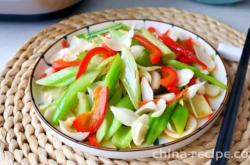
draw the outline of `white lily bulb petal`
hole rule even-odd
[[[175,132],[176,132],[174,128],[173,127],[170,122],[168,122],[167,127],[168,130],[174,133]]]
[[[153,90],[150,85],[148,81],[145,77],[142,77],[141,84],[142,97],[143,101],[149,101],[153,100],[154,97]]]
[[[160,81],[161,77],[160,73],[156,71],[152,71],[151,75],[152,79],[151,85],[154,90],[158,89],[160,86]]]
[[[198,58],[200,60],[206,65],[209,71],[213,71],[215,69],[216,65],[212,58],[210,58],[212,57],[208,55],[204,52],[206,52],[205,48],[200,46],[201,45],[195,44],[194,48],[196,55]]]
[[[143,46],[139,45],[134,45],[132,46],[131,46],[130,50],[132,54],[135,58],[135,59],[143,54],[143,52],[145,48]]]
[[[120,40],[116,38],[112,37],[111,38],[103,37],[103,42],[111,49],[117,51],[121,51],[121,50],[123,46]]]
[[[150,66],[146,67],[139,65],[138,64],[139,69],[149,71],[149,72],[161,69],[163,67],[159,66]]]
[[[181,69],[183,70],[179,70],[177,71],[178,77],[178,86],[181,87],[182,87],[188,84],[193,77],[194,76],[194,72],[192,70],[188,69]]]
[[[110,108],[113,113],[115,118],[121,122],[123,124],[127,126],[132,126],[133,122],[139,117],[135,112],[129,109],[125,108],[118,107],[112,106]]]
[[[176,132],[177,131],[173,132],[173,130],[169,130],[168,127],[166,128],[164,132],[165,132],[165,134],[172,138],[178,139],[190,134],[197,129],[198,123],[196,119],[191,115],[190,114],[185,130],[181,135]]]
[[[161,99],[157,102],[156,106],[157,104],[157,110],[154,112],[153,112],[151,116],[154,117],[160,117],[164,112],[167,106],[166,101],[162,99]]]
[[[88,137],[89,133],[90,132],[77,132],[73,130],[72,131],[71,125],[72,127],[72,122],[73,122],[72,118],[70,118],[65,121],[59,121],[59,127],[62,132],[72,138],[79,141],[83,141],[84,139]]]
[[[145,77],[150,84],[152,82],[152,78],[150,73],[149,72],[145,70],[139,69],[139,73],[140,77]]]
[[[128,32],[121,37],[121,41],[123,45],[125,45],[128,49],[131,45],[133,36],[134,36],[134,25],[133,25]]]
[[[134,144],[138,146],[142,144],[145,138],[145,136],[149,127],[148,124],[149,126],[149,119],[148,115],[145,115],[145,114],[141,116],[132,124],[131,130],[132,132],[132,137]]]
[[[132,27],[129,32],[128,32],[121,37],[122,38],[117,38],[113,36],[109,37],[101,37],[101,38],[106,45],[113,50],[117,51],[121,51],[123,48],[124,47],[129,48],[131,46],[133,35],[134,37],[134,28]]]
[[[176,97],[175,93],[167,93],[165,94],[157,95],[154,97],[161,99],[163,99],[167,102],[171,101]]]
[[[203,87],[205,86],[203,85],[207,82],[200,82],[202,83],[198,83],[191,86],[187,88],[187,91],[185,95],[184,96],[185,98],[190,99],[194,97],[199,90]]]
[[[77,59],[77,55],[81,52],[88,50],[92,48],[93,48],[93,44],[87,40],[78,38],[79,37],[74,36],[69,42],[69,46],[68,48],[64,48],[59,51],[58,51],[56,60],[57,59],[61,59],[61,58],[66,61],[72,61]]]
[[[216,97],[217,96],[221,93],[221,89],[218,87],[214,85],[209,84],[205,84],[205,92],[208,96],[212,97]]]
[[[153,112],[157,110],[157,105],[152,101],[149,102],[140,107],[136,112],[136,114],[140,115],[146,113]]]

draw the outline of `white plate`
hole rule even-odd
[[[217,99],[210,100],[210,103],[214,112],[212,117],[208,121],[204,122],[201,126],[192,133],[177,140],[173,141],[168,141],[167,139],[161,138],[158,145],[137,148],[127,149],[115,149],[100,147],[95,147],[82,142],[77,141],[64,134],[50,124],[43,116],[40,112],[37,104],[39,101],[37,95],[39,91],[34,89],[34,80],[35,80],[42,75],[44,70],[50,66],[48,64],[52,62],[55,57],[55,52],[61,49],[60,42],[63,38],[55,42],[50,48],[45,51],[44,55],[40,57],[40,58],[36,64],[31,76],[30,83],[32,101],[34,105],[36,113],[41,122],[45,129],[66,144],[72,147],[91,154],[110,158],[125,159],[129,159],[147,157],[154,156],[158,154],[163,151],[168,152],[176,150],[181,148],[187,145],[199,137],[203,134],[209,129],[219,116],[223,110],[224,106],[228,93],[228,91],[223,91]],[[169,29],[173,29],[180,33],[183,38],[191,37],[197,42],[206,48],[207,55],[216,55],[215,60],[217,67],[216,71],[214,72],[214,76],[222,82],[228,85],[228,77],[223,63],[216,50],[207,42],[199,36],[189,31],[177,26],[163,22],[151,20],[138,20],[115,20],[118,22],[122,22],[130,25],[134,24],[137,27],[147,27],[152,26],[158,29],[162,32],[166,31]],[[84,27],[74,32],[69,34],[64,37],[71,36],[75,34],[79,34],[79,30],[80,31],[92,30],[103,26],[115,21],[108,21],[96,24],[86,27]]]

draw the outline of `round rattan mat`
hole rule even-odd
[[[6,164],[108,164],[159,164],[180,165],[185,164],[196,165],[209,164],[210,160],[208,157],[212,154],[219,128],[219,121],[206,133],[200,138],[183,149],[177,154],[160,158],[150,158],[131,160],[114,160],[95,156],[84,153],[67,146],[59,141],[44,130],[36,116],[29,97],[28,82],[31,71],[37,58],[56,40],[66,34],[87,25],[107,20],[133,18],[146,18],[170,22],[190,30],[200,35],[209,41],[215,48],[220,41],[226,41],[238,46],[242,46],[244,41],[244,35],[236,30],[209,17],[171,8],[131,8],[127,9],[107,10],[99,12],[86,13],[72,17],[57,24],[49,27],[37,34],[24,44],[11,61],[9,61],[1,75],[0,79],[1,83],[0,90],[0,160]],[[250,149],[250,123],[249,119],[250,103],[250,71],[248,73],[242,97],[240,112],[238,118],[231,150],[239,154],[243,153],[241,157],[238,156],[230,159],[230,164],[250,164],[250,156],[246,154]],[[226,62],[227,69],[232,80],[237,65],[234,63]],[[199,151],[206,155],[198,156]]]

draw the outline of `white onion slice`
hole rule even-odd
[[[77,132],[71,128],[74,118],[69,118],[65,121],[59,121],[59,127],[62,132],[67,135],[74,139],[79,141],[83,141],[89,134],[89,132]]]
[[[191,115],[190,114],[185,130],[181,135],[176,132],[174,132],[170,131],[167,127],[164,132],[166,132],[164,133],[170,137],[177,139],[181,138],[187,135],[192,133],[197,128],[198,124],[197,120]]]
[[[145,77],[142,77],[141,84],[142,97],[143,101],[149,101],[153,100],[154,97],[153,90],[149,84],[149,83]]]
[[[181,69],[183,70],[179,70],[177,71],[178,77],[179,82],[178,80],[178,86],[181,87],[182,87],[188,84],[193,77],[194,76],[194,72],[192,70],[188,69]]]
[[[157,89],[160,87],[160,81],[161,77],[160,73],[156,71],[152,71],[151,76],[152,78],[152,82],[151,83],[152,89],[156,90]]]
[[[143,115],[139,117],[136,121],[133,122],[131,130],[132,132],[132,137],[134,144],[138,146],[142,144],[145,138],[145,136],[149,127],[148,124],[149,126],[149,119],[148,115],[144,114]]]
[[[121,122],[123,124],[127,126],[132,126],[133,122],[139,117],[135,112],[129,109],[125,108],[118,107],[112,106],[110,108],[113,113],[115,118]]]
[[[203,87],[205,86],[203,85],[207,82],[200,82],[202,83],[198,83],[191,86],[187,88],[187,91],[184,96],[185,99],[190,99],[194,97],[199,90]]]
[[[163,99],[167,102],[169,102],[173,100],[176,96],[175,93],[165,93],[167,94],[156,95],[155,97],[159,99]]]

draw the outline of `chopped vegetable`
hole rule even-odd
[[[72,128],[72,123],[74,119],[75,118],[70,118],[65,121],[59,121],[59,126],[62,132],[72,138],[79,141],[83,141],[84,139],[88,137],[89,133],[87,132],[81,133],[83,132],[77,132],[73,129]]]
[[[173,40],[168,36],[168,33],[165,33],[160,37],[163,42],[171,49],[175,52],[177,59],[181,61],[189,64],[191,63],[195,63],[200,65],[204,69],[208,68],[207,67],[206,65],[195,56],[194,52],[191,51],[187,49]]]
[[[131,130],[132,132],[132,137],[134,144],[138,146],[142,144],[145,138],[145,136],[149,127],[149,119],[148,115],[145,115],[145,114],[141,116],[132,124]]]
[[[73,121],[73,125],[76,130],[80,132],[86,132],[95,133],[101,125],[105,117],[106,112],[107,108],[108,96],[108,88],[106,87],[97,87],[94,92],[94,104],[91,111],[90,112],[86,112],[76,117],[77,118]]]
[[[186,107],[179,104],[178,104],[171,118],[172,121],[178,134],[182,134],[183,133],[187,123],[189,115],[188,110]]]
[[[112,106],[110,107],[113,114],[115,118],[119,121],[124,125],[127,126],[132,126],[133,122],[139,117],[135,112],[127,108],[125,108]]]
[[[100,147],[100,144],[97,139],[95,134],[92,134],[88,136],[88,143],[93,146],[98,147]]]
[[[112,55],[108,49],[103,47],[96,47],[94,48],[89,51],[88,52],[84,57],[81,62],[77,73],[76,78],[77,79],[83,74],[84,74],[86,70],[89,63],[93,56],[101,54],[104,58],[106,58]]]
[[[69,85],[72,81],[71,78],[75,76],[77,72],[77,67],[70,67],[65,69],[64,69],[60,71],[54,73],[48,76],[43,78],[36,81],[37,84],[45,86],[54,87],[60,87]],[[64,83],[64,84],[61,83],[65,82]],[[68,83],[65,83],[66,82]]]
[[[101,29],[85,34],[81,34],[76,37],[87,39],[90,39],[102,34],[104,34],[110,31],[111,30],[115,30],[123,28],[127,29],[128,28],[125,24],[119,23],[114,23],[109,26],[107,26]]]
[[[107,139],[111,138],[114,134],[122,125],[122,123],[116,119],[114,117],[114,120],[113,120],[111,125],[108,131],[108,133],[105,139]],[[122,98],[119,102],[120,103],[117,103],[116,107],[121,107],[131,109],[133,109],[133,105],[128,96],[126,96]]]
[[[60,102],[59,102],[56,110],[53,116],[53,120],[52,121],[54,125],[57,125],[59,121],[60,120],[66,117],[67,113],[73,108],[77,105],[77,93],[86,91],[87,87],[90,85],[91,85],[98,75],[98,73],[96,70],[95,72],[91,72],[86,74],[76,81],[72,83],[66,91],[63,97]]]
[[[80,60],[69,61],[65,61],[62,59],[61,59],[54,61],[52,64],[53,69],[56,71],[56,72],[68,67],[77,66],[80,64]]]
[[[90,104],[89,97],[84,93],[80,92],[77,94],[78,100],[78,108],[77,106],[75,114],[78,115],[79,115],[85,112],[89,112],[91,110],[91,106]]]
[[[106,135],[112,122],[113,118],[113,117],[112,113],[108,110],[108,112],[106,114],[105,118],[100,127],[97,131],[96,134],[97,141],[100,143],[104,138]]]
[[[142,36],[138,34],[135,34],[134,37],[134,39],[144,46],[150,53],[150,60],[152,64],[156,64],[160,62],[162,54],[161,50],[156,46],[148,40]]]
[[[113,136],[112,138],[112,142],[116,147],[121,148],[130,148],[131,146],[132,137],[131,132],[131,128],[125,126],[121,126],[116,132]]]
[[[155,45],[159,47],[164,56],[168,56],[168,58],[173,58],[171,59],[175,58],[175,54],[163,43],[162,42],[162,41],[158,39],[152,34],[147,30],[145,29],[143,29],[140,31],[143,36],[144,37]]]
[[[191,66],[188,65],[175,60],[169,60],[171,61],[167,61],[167,64],[172,66],[176,68],[177,69],[183,69],[187,68],[193,71],[195,75],[196,76],[202,78],[202,79],[207,81],[223,89],[226,89],[227,87],[226,85],[213,77],[212,76],[201,73],[198,68]]]
[[[178,78],[177,72],[173,69],[169,67],[164,66],[163,68],[162,66],[162,73],[163,79],[160,80],[160,84],[164,87],[169,91],[174,93],[178,93],[179,91],[177,87],[178,81],[179,81]]]
[[[105,80],[104,78],[105,84],[109,89],[109,95],[112,96],[112,94],[113,94],[119,80],[122,69],[122,61],[120,56],[118,53],[115,58],[111,65],[110,69],[109,70],[106,75]]]
[[[149,130],[147,131],[146,138],[146,143],[149,144],[153,144],[155,141],[160,135],[165,128],[167,124],[171,118],[172,115],[175,109],[176,105],[176,103],[171,104],[173,105],[168,106],[164,113],[161,117],[157,118],[150,118],[149,126]]]
[[[122,51],[122,60],[124,65],[124,69],[123,74],[121,77],[122,82],[135,108],[139,107],[138,106],[138,102],[142,101],[141,100],[141,92],[139,80],[139,74],[138,70],[137,65],[133,57],[129,51],[130,50],[124,49]]]
[[[193,98],[186,101],[186,104],[189,110],[193,113],[195,117],[199,119],[200,118],[202,118],[207,117],[213,113],[211,108],[206,100],[204,96],[200,95],[195,95]]]

